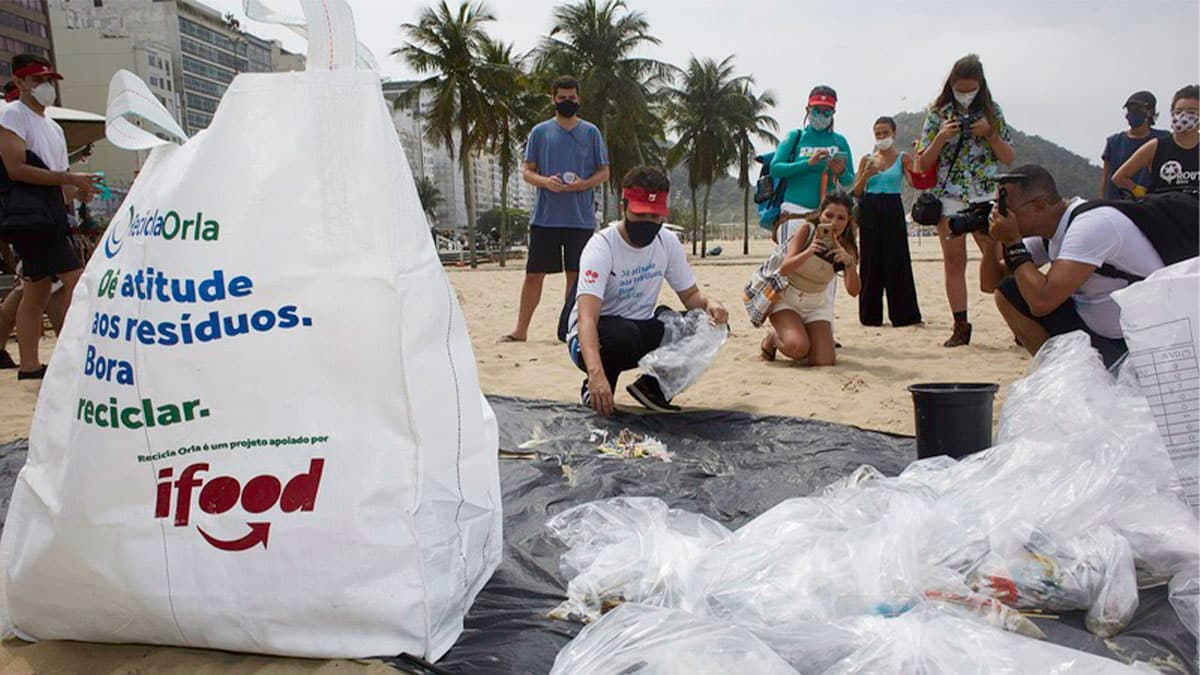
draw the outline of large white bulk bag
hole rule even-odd
[[[410,172],[374,71],[356,69],[353,20],[343,0],[303,0],[311,26],[308,72],[238,75],[208,129],[181,144],[163,142],[121,117],[130,115],[180,141],[184,134],[135,76],[119,73],[110,89],[110,138],[126,147],[156,146],[78,284],[37,405],[26,464],[17,481],[1,544],[6,632],[26,638],[164,644],[313,657],[361,657],[409,653],[436,660],[457,640],[466,611],[500,561],[501,521],[496,420],[481,393],[464,319],[437,257]]]

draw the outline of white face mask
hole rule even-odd
[[[875,146],[877,150],[884,151],[888,150],[892,148],[894,143],[894,137],[888,137],[877,141]]]
[[[32,95],[42,106],[47,107],[53,105],[56,99],[57,94],[53,84],[49,82],[44,82],[33,89]]]
[[[964,108],[969,108],[975,99],[978,93],[978,89],[965,93],[954,90],[954,99]]]

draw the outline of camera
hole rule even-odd
[[[956,115],[954,119],[960,126],[962,133],[969,133],[972,125],[977,121],[983,118],[983,113],[979,112],[970,113],[961,115]]]
[[[987,232],[990,227],[989,219],[993,208],[997,208],[999,213],[1004,216],[1008,216],[1007,201],[1007,188],[1001,184],[998,190],[998,199],[971,203],[962,211],[949,217],[948,225],[951,237],[956,237],[972,232]]]

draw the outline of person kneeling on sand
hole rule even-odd
[[[727,325],[728,313],[723,304],[699,291],[683,247],[676,235],[662,227],[668,215],[669,178],[662,170],[645,166],[632,169],[623,178],[623,219],[606,227],[591,238],[581,254],[576,304],[570,315],[567,344],[571,360],[588,375],[581,387],[581,403],[606,416],[614,411],[614,393],[620,373],[636,368],[640,358],[659,347],[664,335],[664,324],[657,318],[671,309],[664,306],[655,307],[664,279],[687,309],[703,309],[715,324]],[[656,379],[644,374],[626,389],[638,402],[649,409],[661,412],[677,410],[665,397]]]
[[[835,343],[832,330],[837,272],[844,272],[844,283],[847,293],[856,298],[862,288],[857,269],[858,255],[852,216],[853,200],[844,191],[827,194],[817,211],[792,232],[788,241],[787,252],[778,273],[788,279],[788,285],[773,306],[769,318],[775,331],[765,337],[761,346],[762,357],[769,361],[775,360],[777,350],[797,361],[806,359],[809,366],[830,366],[836,363]]]

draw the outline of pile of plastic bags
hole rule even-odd
[[[602,610],[631,602],[686,613],[679,621],[715,622],[747,631],[803,673],[932,672],[1128,672],[1124,665],[1025,637],[1041,637],[1041,631],[1017,609],[1086,610],[1088,630],[1104,638],[1122,631],[1138,609],[1138,584],[1171,581],[1171,601],[1186,625],[1196,633],[1200,528],[1195,514],[1182,498],[1176,474],[1144,397],[1128,383],[1114,381],[1081,333],[1055,339],[1040,352],[1030,376],[1012,386],[1001,419],[997,446],[959,461],[944,457],[918,461],[893,479],[865,466],[813,496],[786,500],[733,533],[705,516],[676,511],[654,498],[621,498],[579,506],[553,517],[547,527],[568,549],[562,560],[569,596],[555,615],[595,620],[559,657],[555,672],[625,672],[600,659],[592,671],[586,656],[595,643],[618,641],[621,652],[648,658],[649,642],[629,625],[650,620],[647,608],[624,607],[601,618]],[[708,651],[727,652],[722,640],[683,649],[704,663]],[[664,626],[654,631],[655,645],[671,641]],[[739,641],[740,649],[757,654],[758,644]],[[665,665],[640,672],[676,672]],[[823,636],[797,644],[797,635]]]
[[[665,328],[661,346],[643,357],[639,362],[639,367],[648,374],[655,377],[668,400],[672,399],[691,385],[710,367],[729,335],[729,325],[718,325],[713,323],[705,311],[691,310],[685,313],[665,312],[658,316]]]

